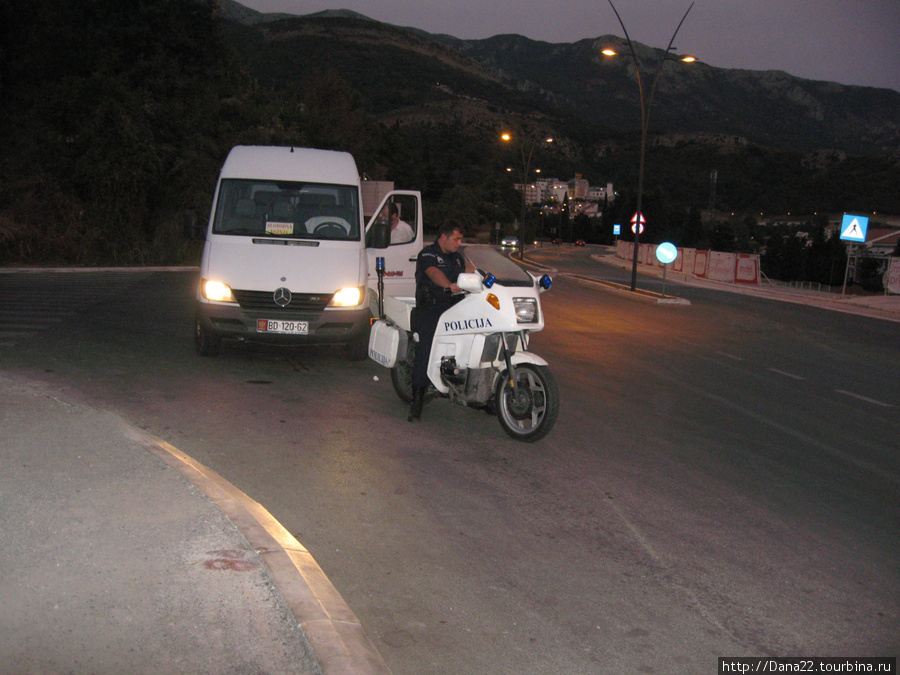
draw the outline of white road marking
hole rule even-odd
[[[883,407],[889,408],[894,407],[894,405],[876,400],[865,396],[844,390],[836,389],[835,392],[866,402]]]
[[[788,372],[773,368],[767,368],[768,371],[787,377],[797,380],[806,380],[805,377]]]

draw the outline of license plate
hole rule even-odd
[[[309,331],[308,321],[289,321],[260,319],[257,322],[257,332],[264,333],[302,335],[307,335]]]

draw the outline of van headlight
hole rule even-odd
[[[364,296],[363,288],[358,287],[347,287],[339,290],[335,293],[333,298],[329,304],[330,307],[357,307],[363,302]]]
[[[218,302],[235,302],[232,292],[229,286],[219,281],[207,280],[203,280],[201,284],[201,295],[208,300]]]
[[[531,297],[520,297],[513,298],[513,302],[517,318],[517,323],[535,323],[537,315],[537,302],[535,298]]]

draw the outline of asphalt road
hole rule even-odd
[[[0,275],[0,367],[40,379],[118,413],[214,469],[267,508],[310,550],[362,622],[394,673],[715,673],[716,657],[743,655],[822,656],[896,655],[900,649],[900,460],[900,328],[899,324],[700,289],[678,289],[691,306],[654,305],[559,280],[544,298],[548,329],[533,338],[532,350],[548,359],[560,386],[563,412],[551,436],[531,446],[508,439],[494,418],[439,401],[427,405],[422,425],[409,425],[384,369],[372,363],[347,363],[336,349],[279,350],[229,345],[217,359],[200,359],[191,351],[191,272]],[[601,274],[583,249],[548,252],[557,267]]]

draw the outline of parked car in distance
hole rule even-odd
[[[502,239],[501,244],[502,247],[512,247],[514,248],[518,246],[519,242],[516,236],[507,236]]]
[[[576,240],[574,245],[577,246],[585,246],[585,241],[581,239],[577,240]]]

